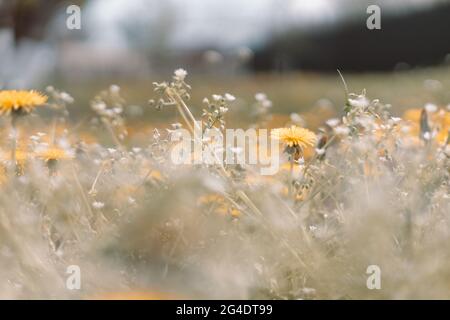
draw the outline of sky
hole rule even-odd
[[[269,33],[280,29],[291,23],[303,25],[320,22],[326,19],[333,19],[335,15],[335,9],[332,1],[326,0],[215,0],[165,0],[167,10],[161,9],[161,1],[155,0],[93,0],[86,10],[87,17],[91,32],[90,36],[93,41],[117,45],[125,45],[124,34],[119,31],[119,25],[130,21],[144,19],[152,21],[157,21],[167,17],[169,12],[174,26],[169,41],[172,46],[185,48],[206,45],[212,45],[223,48],[246,45],[257,42]],[[159,27],[156,22],[152,29]]]
[[[358,12],[365,14],[365,5],[374,3],[382,5],[382,12],[407,10],[436,2],[449,0],[301,0],[166,0],[91,0],[85,10],[86,18],[88,23],[90,38],[98,44],[113,46],[127,46],[127,35],[120,31],[120,25],[138,22],[144,23],[141,28],[144,39],[150,41],[157,36],[157,32],[164,29],[160,25],[170,22],[171,27],[170,32],[165,35],[168,44],[173,48],[186,48],[202,46],[214,46],[218,48],[226,48],[256,44],[272,33],[293,25],[306,28],[323,23],[331,23],[338,19],[343,13]]]
[[[130,35],[123,32],[123,25],[136,23],[140,28],[135,28],[135,32],[141,40],[154,48],[158,39],[164,38],[171,50],[199,47],[213,47],[224,50],[234,50],[243,46],[252,48],[271,34],[293,25],[306,28],[314,28],[317,24],[333,22],[339,18],[339,13],[355,10],[365,15],[364,0],[190,0],[90,0],[82,12],[83,29],[91,43],[100,47],[115,48],[130,48],[129,43]],[[9,85],[16,81],[15,86],[20,87],[28,84],[19,81],[37,78],[49,68],[48,64],[53,61],[52,54],[46,43],[33,43],[29,41],[18,48],[13,49],[11,32],[3,31],[0,35],[0,55],[5,58],[0,61],[0,87],[4,84],[1,79],[8,79]],[[369,0],[382,4],[382,10],[399,10],[412,8],[443,0]],[[21,79],[15,79],[13,71],[10,66],[22,66]],[[166,34],[160,34],[166,29]]]

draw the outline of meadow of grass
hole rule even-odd
[[[350,94],[338,75],[266,75],[219,78],[187,76],[180,69],[172,76],[146,81],[111,84],[61,84],[67,93],[51,87],[41,94],[34,92],[0,92],[0,109],[2,114],[0,220],[0,298],[65,298],[88,299],[130,298],[161,299],[169,298],[365,299],[450,298],[449,136],[450,124],[448,67],[385,75],[344,75]],[[282,150],[281,168],[275,175],[262,176],[257,165],[204,164],[175,165],[170,156],[174,146],[170,139],[174,129],[194,127],[194,119],[220,134],[227,128],[274,128]],[[381,271],[381,289],[372,291],[367,286],[367,267],[377,265]],[[75,264],[81,269],[81,289],[67,289],[67,268]],[[206,140],[201,142],[205,148],[214,147]]]
[[[287,114],[294,112],[302,112],[311,110],[321,99],[328,99],[339,112],[344,99],[342,84],[337,73],[299,73],[284,73],[238,74],[234,76],[228,75],[205,74],[199,75],[194,74],[190,75],[190,84],[196,89],[192,91],[192,110],[200,110],[202,99],[207,96],[224,91],[231,92],[237,97],[250,104],[254,99],[254,94],[258,92],[265,92],[274,103],[273,113]],[[450,66],[438,67],[388,73],[347,74],[344,72],[345,79],[354,92],[360,92],[365,88],[370,95],[394,106],[393,113],[399,115],[407,109],[420,107],[428,103],[445,104],[450,100],[450,94],[448,88],[450,84]],[[110,85],[112,81],[108,78],[91,81],[59,81],[59,87],[71,93],[80,102],[72,107],[74,116],[82,113],[89,109],[89,101],[97,93]],[[154,81],[160,81],[171,75],[155,75],[146,80],[140,79],[114,79],[114,83],[120,86],[127,101],[131,104],[144,105],[148,99]],[[156,121],[161,118],[165,120],[170,119],[175,113],[164,113],[156,114],[152,112],[147,112],[145,121]]]

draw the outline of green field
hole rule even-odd
[[[220,94],[228,92],[241,99],[243,105],[253,103],[255,92],[265,92],[273,102],[273,113],[281,113],[302,112],[313,109],[319,99],[327,99],[331,101],[339,113],[344,101],[344,90],[338,74],[300,73],[243,75],[233,76],[199,75],[192,71],[188,76],[190,85],[194,88],[192,91],[191,108],[197,112],[202,99],[213,94]],[[450,66],[422,69],[392,73],[358,74],[347,74],[343,71],[344,76],[351,92],[359,93],[365,88],[369,98],[376,98],[393,105],[393,113],[397,114],[408,108],[419,108],[429,102],[441,105],[445,104],[450,97]],[[94,81],[86,81],[77,83],[61,81],[60,87],[72,94],[77,102],[71,109],[75,115],[81,114],[80,110],[85,110],[88,106],[88,102],[96,93],[112,84],[118,84],[122,89],[122,94],[129,104],[146,106],[148,99],[154,96],[151,82],[167,79],[171,75],[160,75],[144,80],[98,79]],[[157,113],[146,110],[146,120],[165,119],[172,113]],[[431,82],[426,80],[436,80]]]

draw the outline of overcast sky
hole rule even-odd
[[[87,21],[90,37],[98,43],[119,46],[126,45],[125,35],[120,30],[120,24],[140,20],[156,21],[170,17],[173,21],[173,29],[168,40],[173,47],[191,47],[201,45],[212,45],[220,47],[229,47],[254,44],[272,32],[293,24],[306,27],[324,22],[332,22],[342,12],[352,10],[360,11],[365,15],[364,1],[358,0],[214,0],[92,0],[85,10],[85,17]],[[382,3],[382,10],[396,10],[415,7],[441,0],[378,0],[370,2]],[[156,30],[148,30],[149,33]]]
[[[175,20],[174,32],[171,36],[170,42],[175,45],[184,46],[193,46],[201,44],[211,44],[228,47],[228,46],[245,45],[250,42],[257,41],[267,33],[283,26],[288,21],[307,24],[325,19],[333,19],[335,10],[331,2],[327,0],[231,0],[224,1],[211,0],[165,0],[166,8],[171,11]],[[120,22],[132,19],[146,19],[153,20],[161,18],[161,1],[155,0],[94,0],[86,10],[86,17],[93,40],[105,42],[118,45],[123,43],[123,35],[119,30]]]

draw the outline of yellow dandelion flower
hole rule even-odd
[[[407,120],[414,122],[419,122],[422,110],[423,109],[417,108],[413,108],[415,109],[410,109],[406,110],[403,114],[403,119],[409,121]]]
[[[427,113],[427,122],[430,127],[430,130],[435,133],[434,140],[440,143],[446,143],[449,129],[450,131],[450,112],[443,109],[439,109],[438,111],[431,113]],[[409,137],[415,137],[419,136],[420,132],[420,126],[421,116],[424,109],[409,109],[404,112],[403,117],[408,122],[402,127],[406,127],[406,134],[403,134]],[[420,144],[420,139],[415,139],[415,144]]]
[[[308,146],[314,146],[317,139],[315,134],[311,131],[307,129],[295,126],[291,126],[290,128],[282,128],[272,129],[271,134],[272,138],[278,139],[289,147],[298,147],[305,148]]]
[[[0,114],[5,115],[12,113],[23,114],[27,114],[31,112],[36,107],[45,104],[47,101],[47,96],[33,90],[29,91],[5,90],[0,92]]]
[[[45,160],[46,162],[51,161],[64,160],[68,159],[72,159],[73,157],[71,154],[64,150],[59,148],[53,147],[36,153],[37,157]]]

